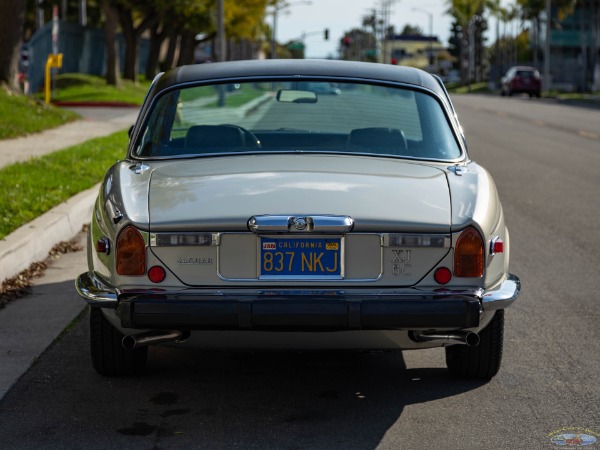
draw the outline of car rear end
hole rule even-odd
[[[538,71],[532,68],[524,68],[520,69],[517,69],[514,76],[510,82],[510,93],[525,93],[531,96],[539,97],[541,94],[541,77]]]
[[[319,89],[302,90],[291,77],[258,77],[222,82],[175,85],[146,101],[151,104],[133,136],[130,159],[115,165],[106,176],[90,229],[89,270],[77,282],[78,291],[92,306],[93,322],[100,331],[105,321],[122,335],[127,352],[165,341],[206,348],[305,348],[404,349],[454,345],[477,346],[478,334],[501,316],[497,312],[515,301],[521,284],[507,272],[509,239],[494,184],[486,171],[468,160],[459,125],[446,93],[439,93],[435,79],[427,86],[311,74],[303,83],[335,85],[341,95],[319,96]],[[242,92],[251,98],[239,105]],[[98,349],[96,360],[105,357]]]

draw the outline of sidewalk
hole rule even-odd
[[[32,262],[46,260],[49,252],[55,244],[77,238],[84,251],[63,255],[49,266],[41,279],[33,281],[32,293],[24,298],[10,302],[0,312],[0,400],[54,340],[84,309],[85,304],[75,292],[73,274],[85,271],[85,234],[80,232],[84,224],[90,221],[93,203],[98,191],[98,185],[88,190],[80,193],[12,233],[0,242],[0,283],[29,267]],[[21,138],[0,141],[0,167],[46,154],[99,137],[126,129],[134,123],[139,108],[70,108],[81,115],[83,119],[57,128]]]
[[[86,233],[79,232],[76,240],[83,250],[62,255],[57,259],[52,259],[41,278],[32,280],[31,292],[25,297],[9,302],[0,312],[0,411],[2,408],[2,399],[19,379],[69,325],[79,316],[86,306],[75,290],[73,277],[84,271],[86,260]]]
[[[70,240],[79,232],[84,224],[89,222],[92,207],[97,191],[97,186],[79,194],[54,208],[47,213],[15,231],[0,241],[0,282],[12,277],[28,267],[33,262],[46,259],[48,253],[57,242]],[[98,137],[105,136],[127,128],[133,124],[137,116],[138,108],[70,108],[81,115],[83,119],[53,129],[27,136],[14,139],[0,140],[0,167],[37,157]]]
[[[12,139],[0,140],[0,168],[7,165],[37,157],[99,137],[108,135],[127,128],[133,124],[137,116],[138,108],[91,108],[68,108],[81,115],[83,119],[52,129],[26,136]]]

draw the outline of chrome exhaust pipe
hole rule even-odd
[[[463,344],[471,347],[479,345],[480,339],[479,335],[475,332],[465,331],[442,333],[436,333],[420,332],[416,331],[411,333],[413,339],[417,342],[434,342],[450,344]]]
[[[182,340],[183,336],[183,331],[174,330],[172,331],[167,331],[163,332],[159,331],[153,331],[132,335],[124,336],[122,340],[122,346],[126,349],[130,350],[156,344],[167,342],[178,342]]]

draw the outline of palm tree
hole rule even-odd
[[[495,57],[494,55],[496,69],[495,72],[496,77],[495,81],[496,85],[499,85],[502,72],[502,67],[500,55],[500,22],[502,19],[502,8],[499,0],[489,0],[486,2],[486,6],[490,13],[496,20],[496,30],[495,53]]]
[[[470,90],[471,78],[471,74],[474,69],[473,64],[473,54],[475,48],[473,26],[474,19],[481,13],[486,5],[486,0],[448,0],[448,8],[447,13],[453,16],[458,24],[461,28],[462,40],[463,42],[467,41],[469,50],[469,68],[468,75],[465,71],[463,62],[464,58],[462,47],[461,45],[460,65],[461,69],[461,82],[464,86],[466,80]]]

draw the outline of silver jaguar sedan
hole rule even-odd
[[[383,350],[444,347],[449,372],[460,377],[489,379],[498,373],[502,359],[504,310],[518,298],[521,281],[509,272],[509,236],[497,190],[489,173],[469,158],[463,132],[447,92],[439,79],[417,69],[379,64],[317,60],[272,60],[230,62],[181,67],[155,77],[133,128],[126,157],[109,169],[102,183],[91,220],[88,241],[88,271],[78,277],[75,287],[90,307],[91,355],[96,372],[109,376],[139,374],[145,367],[149,345],[164,344],[210,349]]]

